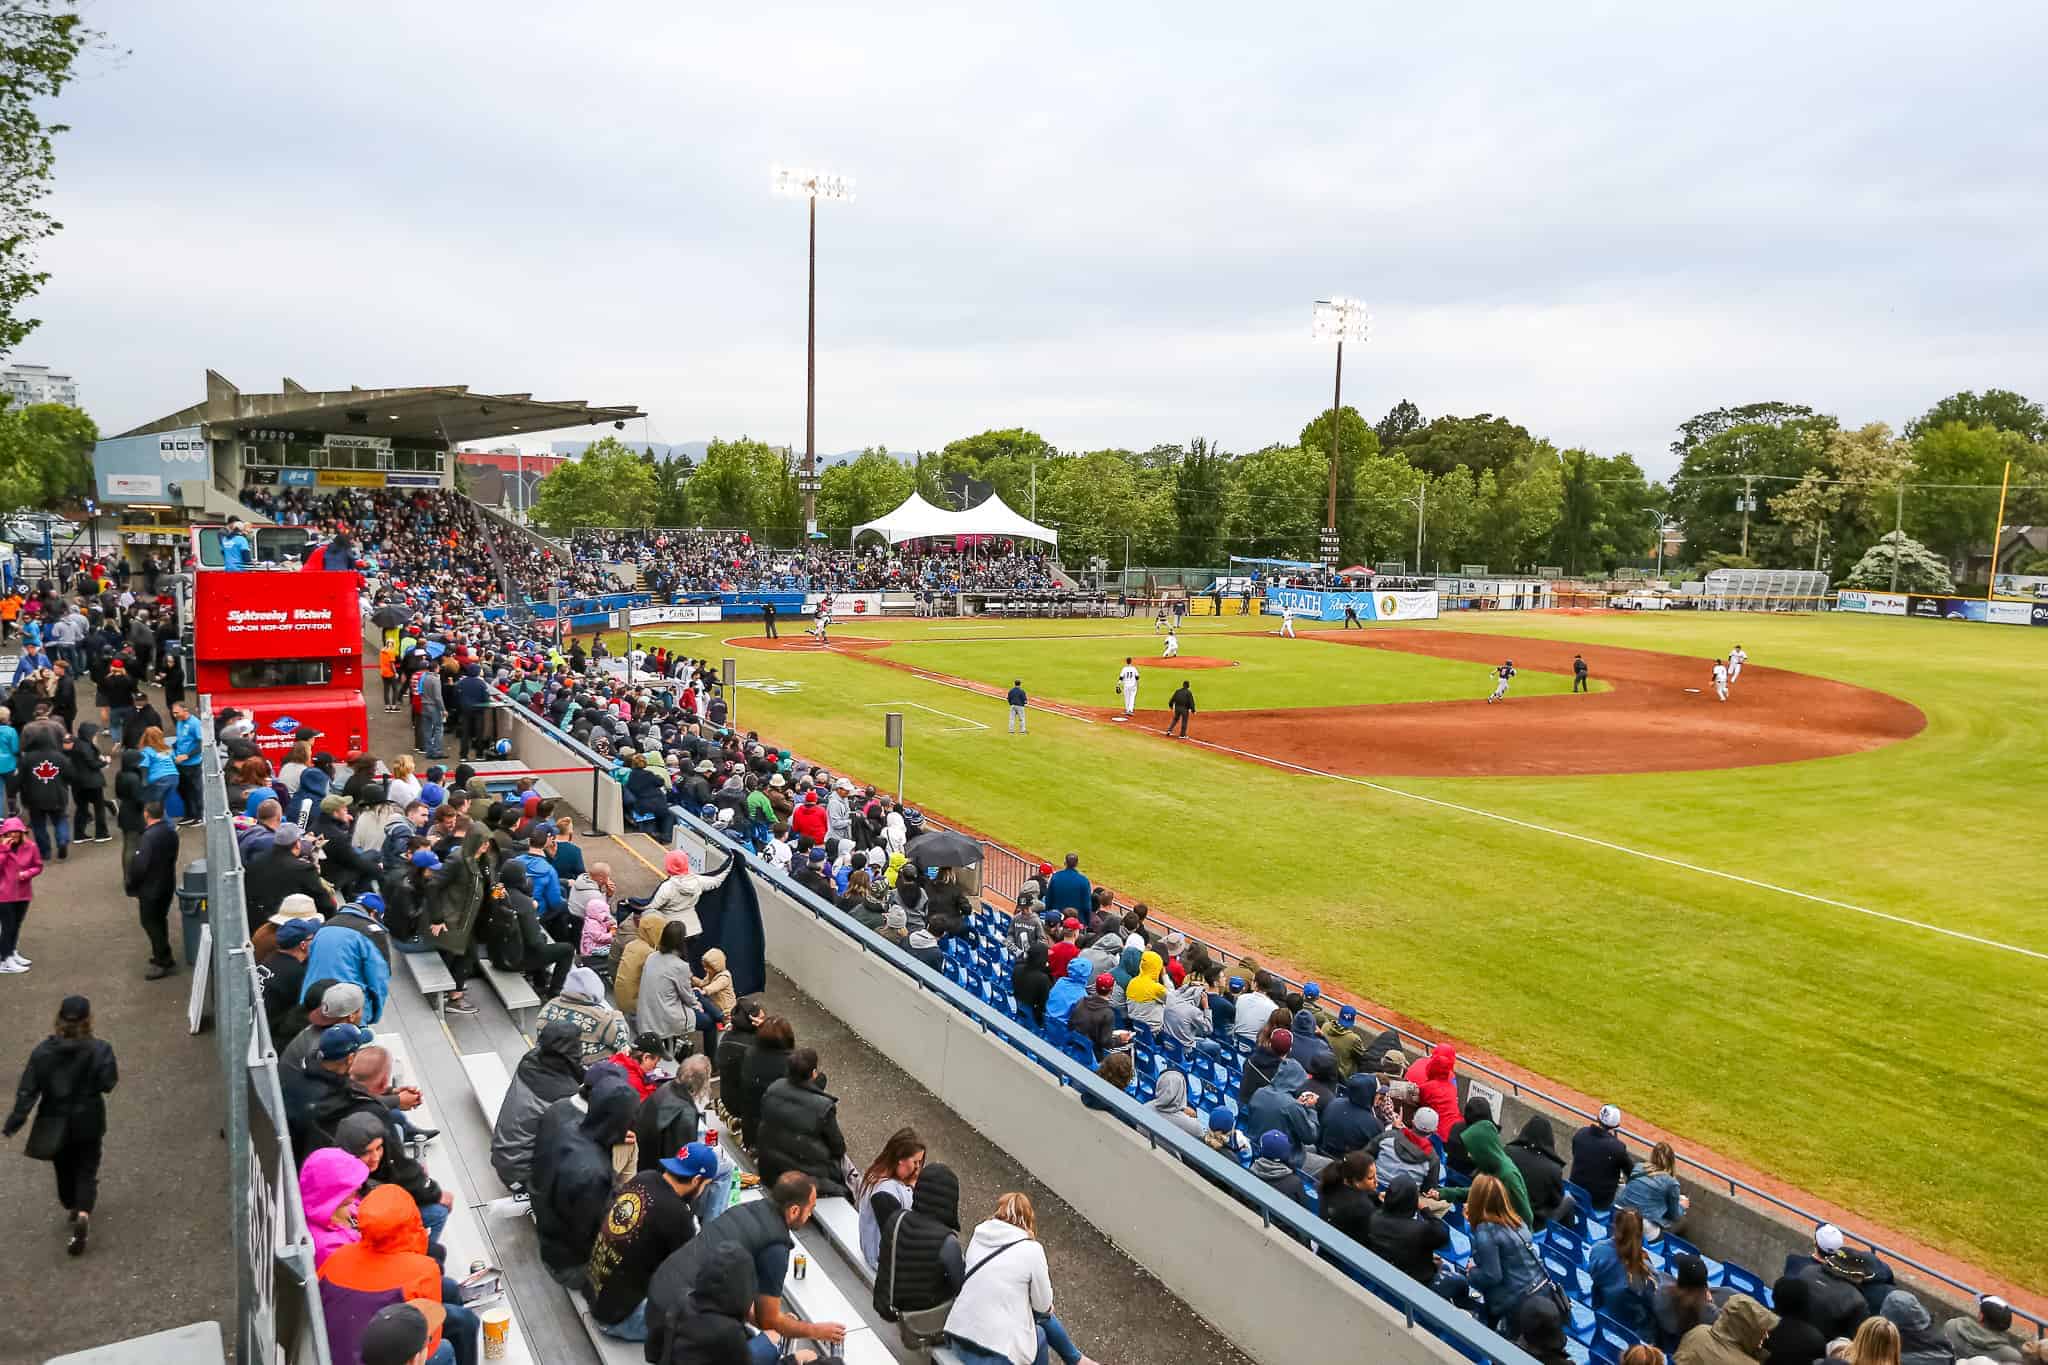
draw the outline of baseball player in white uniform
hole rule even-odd
[[[832,621],[833,598],[828,595],[821,598],[817,608],[814,632],[820,644],[828,643],[827,635]]]
[[[1738,643],[1732,649],[1728,657],[1728,681],[1731,686],[1738,681],[1747,657],[1746,653]]]
[[[1504,698],[1508,691],[1510,683],[1516,671],[1510,658],[1495,670],[1496,683],[1487,700],[1487,704],[1492,704]]]
[[[1132,659],[1128,657],[1126,662],[1119,674],[1117,687],[1121,694],[1123,707],[1123,714],[1127,718],[1134,713],[1139,681],[1139,673]]]
[[[1294,618],[1294,608],[1290,605],[1283,605],[1282,623],[1278,634],[1288,638],[1296,638],[1293,622]]]
[[[1162,658],[1173,658],[1177,657],[1179,650],[1177,631],[1170,626],[1164,642]]]
[[[1728,663],[1720,659],[1716,659],[1713,664],[1712,677],[1713,687],[1718,699],[1723,702],[1727,701],[1730,676]]]

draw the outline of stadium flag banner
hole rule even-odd
[[[691,604],[638,608],[625,613],[634,627],[664,624],[714,622],[721,620],[721,607],[717,604]]]
[[[1987,604],[1986,619],[1992,623],[2023,625],[2033,623],[2038,613],[2048,612],[2048,608],[2024,602],[1994,601]]]
[[[835,619],[842,620],[858,617],[874,617],[882,614],[882,593],[878,591],[846,592],[831,594]],[[803,613],[814,615],[825,593],[811,592],[803,596]]]
[[[1297,617],[1333,622],[1343,620],[1347,605],[1355,610],[1360,620],[1410,620],[1435,619],[1439,613],[1439,595],[1432,591],[1335,591],[1274,587],[1266,590],[1263,609],[1265,615],[1279,615],[1291,607]]]
[[[1883,615],[1902,616],[1907,614],[1909,601],[1907,594],[1879,592],[1844,591],[1838,594],[1837,609],[1848,612]]]

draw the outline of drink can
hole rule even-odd
[[[795,1254],[793,1262],[794,1277],[800,1280],[805,1278],[807,1273],[808,1261],[807,1255],[800,1250]]]
[[[718,1148],[719,1140],[719,1131],[714,1125],[706,1129],[703,1140],[706,1145],[714,1149]]]

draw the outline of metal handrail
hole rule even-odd
[[[1817,1227],[1829,1220],[1699,1160],[1680,1155],[1677,1161],[1728,1187],[1731,1195],[1739,1193],[1783,1211]],[[1893,1262],[1968,1296],[1972,1303],[1985,1292],[1884,1243],[1841,1229],[1846,1238]],[[1598,1117],[1577,1105],[1477,1061],[1461,1056],[1460,1066],[1498,1080],[1517,1096],[1527,1096],[1592,1124]],[[536,722],[603,771],[609,771],[611,766],[582,744],[527,707],[517,707],[521,714]],[[1148,908],[1148,923],[1184,935],[1192,943],[1199,943],[1220,962],[1241,961],[1240,957],[1157,915]],[[1403,1026],[1360,1009],[1358,1016],[1415,1044],[1426,1053],[1437,1045]],[[1047,860],[1030,858],[976,834],[970,834],[988,854],[1000,855],[1030,870]],[[2048,1340],[2048,1319],[2013,1304],[2014,1316],[2032,1324],[2036,1335]],[[1656,1140],[1622,1127],[1617,1133],[1647,1150],[1655,1146]],[[683,821],[698,830],[708,829],[691,813],[686,812]],[[926,812],[927,828],[951,828]],[[1112,903],[1125,912],[1132,908],[1130,903],[1116,898]],[[732,847],[730,841],[719,835],[721,846]],[[1299,984],[1281,978],[1287,985],[1298,988]],[[797,886],[774,874],[784,885]],[[806,897],[812,894],[797,887]],[[1325,999],[1338,999],[1325,993]]]
[[[689,811],[678,821],[706,845],[740,859],[746,869],[819,919],[846,933],[860,949],[902,970],[919,985],[969,1016],[982,1028],[1053,1071],[1063,1085],[1089,1095],[1125,1124],[1142,1132],[1154,1148],[1164,1146],[1232,1195],[1251,1204],[1267,1226],[1277,1226],[1317,1249],[1380,1299],[1398,1307],[1411,1330],[1419,1324],[1472,1358],[1507,1365],[1535,1365],[1533,1358],[1301,1206],[1283,1198],[1196,1139],[1160,1119],[1019,1025],[788,877]],[[516,711],[601,772],[610,772],[611,764],[532,709],[512,703]]]
[[[1793,1215],[1817,1228],[1830,1220],[1704,1162],[1680,1154],[1677,1161],[1727,1187],[1731,1195],[1739,1193]],[[1890,1246],[1840,1228],[1847,1240],[1969,1296],[1972,1302],[1985,1292]],[[1529,1096],[1592,1124],[1598,1117],[1575,1104],[1461,1054],[1459,1067],[1481,1073],[1502,1083],[1518,1096]],[[1192,943],[1199,943],[1219,962],[1242,961],[1239,957],[1156,915],[1148,906],[1147,923],[1181,934]],[[1426,1053],[1437,1045],[1395,1022],[1381,1018],[1355,1006],[1358,1017],[1413,1043]],[[1032,871],[1039,862],[977,835],[972,835],[988,854],[999,854]],[[2011,1311],[2033,1325],[2037,1336],[2048,1338],[2048,1320],[2015,1305]],[[1616,1132],[1647,1150],[1659,1141],[1623,1127]],[[926,813],[926,827],[947,828]],[[1125,912],[1133,907],[1119,898],[1111,902]],[[1275,973],[1291,989],[1301,985]],[[1322,998],[1341,1004],[1347,1003],[1325,992]]]

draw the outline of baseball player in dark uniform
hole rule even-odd
[[[1510,683],[1516,672],[1511,659],[1508,659],[1494,671],[1497,680],[1492,692],[1487,699],[1487,703],[1491,704],[1503,699],[1508,691]]]
[[[1589,692],[1588,665],[1581,654],[1575,654],[1573,664],[1573,672],[1574,678],[1573,693]]]

